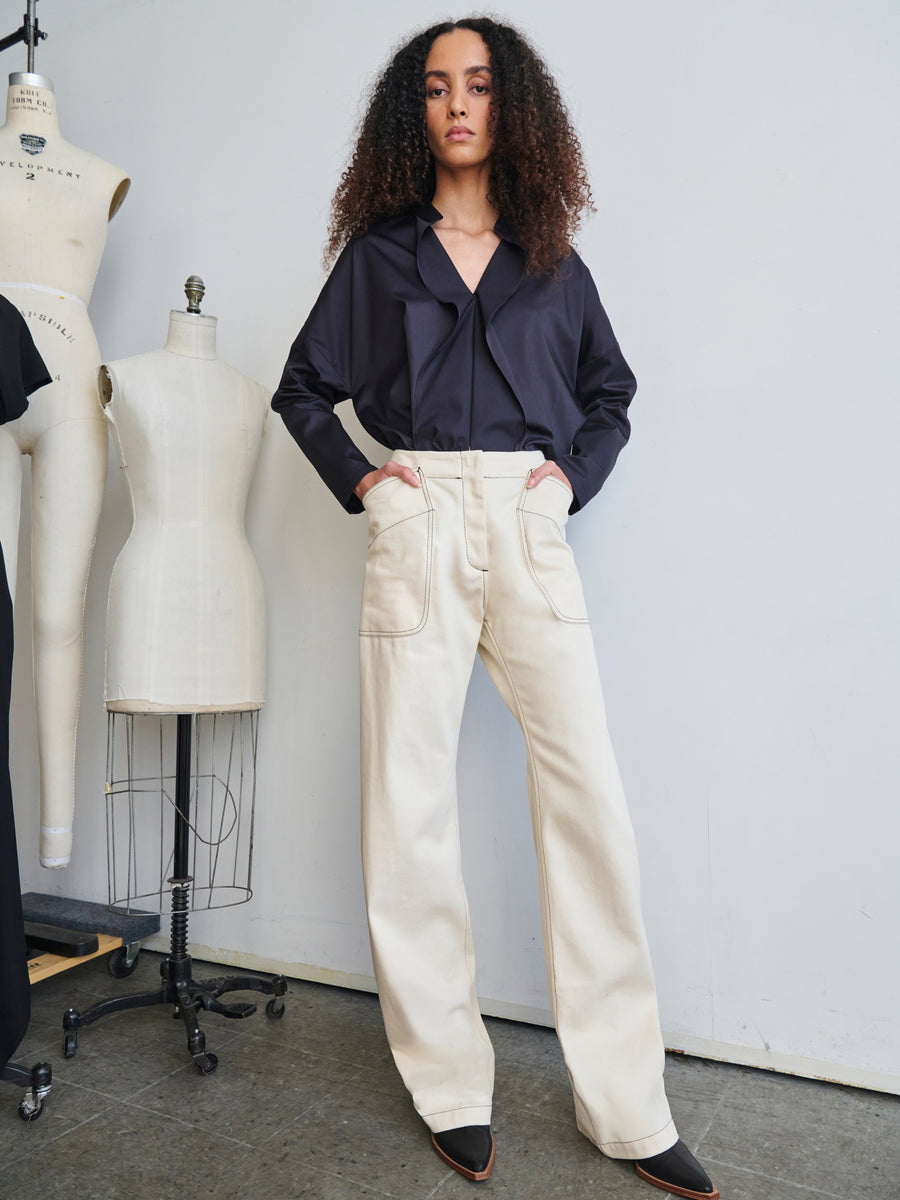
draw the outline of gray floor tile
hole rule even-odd
[[[216,1200],[257,1200],[264,1197],[274,1200],[387,1200],[390,1194],[373,1189],[354,1181],[350,1182],[305,1164],[298,1164],[297,1159],[285,1151],[277,1155],[267,1151],[253,1151],[237,1168],[232,1179],[221,1187]]]
[[[496,1058],[535,1066],[541,1069],[564,1066],[563,1056],[555,1030],[497,1018],[485,1018],[485,1024],[494,1047]]]
[[[78,1126],[76,1131],[56,1140],[3,1172],[0,1194],[3,1200],[21,1200],[28,1196],[47,1196],[60,1200],[178,1200],[188,1197],[214,1197],[221,1183],[228,1180],[248,1152],[250,1147],[121,1103]]]
[[[734,1067],[686,1056],[670,1054],[666,1058],[665,1083],[667,1095],[679,1135],[692,1149],[706,1132],[731,1084]]]
[[[352,1076],[353,1082],[360,1086],[392,1098],[398,1101],[408,1097],[407,1091],[394,1061],[391,1057],[388,1061],[378,1060],[361,1067]]]
[[[247,1035],[232,1041],[213,1075],[201,1077],[192,1065],[133,1095],[131,1103],[178,1118],[195,1126],[257,1146],[291,1123],[314,1103],[326,1097],[336,1081],[346,1080],[354,1071],[348,1064],[312,1055]]]
[[[834,1200],[835,1193],[815,1191],[806,1187],[713,1161],[704,1158],[704,1165],[724,1200]],[[855,1200],[855,1193],[840,1194],[840,1200]],[[650,1196],[644,1200],[653,1200]]]
[[[287,1153],[301,1166],[307,1165],[336,1176],[348,1184],[357,1183],[405,1200],[424,1200],[444,1177],[448,1171],[431,1149],[428,1131],[407,1098],[399,1100],[376,1094],[351,1082],[347,1084],[336,1084],[328,1096],[267,1142],[265,1149],[277,1155]]]
[[[495,1130],[503,1129],[510,1121],[515,1122],[522,1112],[538,1113],[544,1120],[562,1123],[572,1129],[575,1125],[575,1108],[567,1072],[561,1063],[543,1068],[534,1064],[506,1061],[505,1055],[496,1062],[493,1115],[492,1123]]]
[[[896,1200],[900,1192],[900,1098],[735,1067],[733,1080],[704,1140],[700,1143],[700,1157],[749,1170],[848,1200]]]
[[[290,982],[284,1017],[278,1021],[268,1021],[256,1031],[258,1035],[280,1045],[289,1044],[301,1050],[350,1063],[358,1067],[379,1063],[394,1065],[385,1035],[378,998],[371,994],[296,980]]]
[[[26,1123],[17,1118],[17,1107],[25,1092],[6,1086],[0,1092],[0,1161],[5,1167],[41,1151],[51,1142],[69,1133],[87,1120],[109,1109],[111,1102],[109,1098],[89,1090],[72,1086],[54,1079],[51,1092],[46,1100],[43,1112],[35,1121]],[[0,1195],[2,1195],[2,1175],[0,1175]]]

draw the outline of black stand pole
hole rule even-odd
[[[34,10],[35,5],[32,1],[23,17],[23,24],[17,31],[0,39],[0,52],[22,42],[26,43],[28,50],[28,72],[33,72],[34,64],[34,47],[39,40],[46,39],[47,34],[39,29],[38,23]]]
[[[174,1003],[176,1017],[180,1016],[185,1023],[188,1049],[200,1073],[209,1075],[217,1068],[217,1056],[206,1050],[206,1038],[199,1025],[198,1014],[201,1009],[216,1012],[234,1020],[252,1016],[257,1006],[251,1003],[222,1004],[217,997],[232,991],[252,990],[274,997],[266,1005],[266,1014],[271,1018],[283,1017],[287,982],[284,976],[276,975],[269,980],[244,975],[220,977],[196,983],[192,977],[192,960],[188,952],[188,927],[192,878],[189,874],[191,825],[190,818],[192,716],[187,714],[178,714],[177,720],[176,763],[176,810],[174,834],[172,895],[170,954],[161,965],[162,987],[157,990],[102,1001],[84,1014],[70,1008],[63,1016],[65,1058],[73,1058],[77,1050],[77,1031],[105,1016],[129,1009]]]

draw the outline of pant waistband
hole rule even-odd
[[[478,450],[456,451],[435,451],[399,449],[392,452],[392,459],[402,465],[422,470],[428,478],[461,478],[472,471],[485,477],[501,477],[522,478],[546,461],[542,451],[484,451]]]

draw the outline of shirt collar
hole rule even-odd
[[[435,233],[429,239],[423,236],[443,216],[431,203],[415,210],[417,229],[416,259],[420,278],[435,298],[456,307],[458,317],[472,302],[474,297],[459,277]],[[485,325],[489,325],[495,313],[517,289],[525,273],[525,252],[518,239],[502,218],[498,218],[494,229],[502,240],[481,281],[477,292]]]
[[[417,208],[414,212],[417,224],[417,236],[419,241],[429,227],[442,219],[442,215],[432,203],[427,203]],[[521,241],[515,232],[503,217],[499,215],[493,230],[505,241],[509,242],[523,249]]]

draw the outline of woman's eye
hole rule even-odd
[[[489,89],[488,85],[482,84],[473,84],[470,90],[478,95],[484,95],[489,94]]]
[[[426,98],[435,98],[446,94],[446,89],[439,85],[426,89]]]

